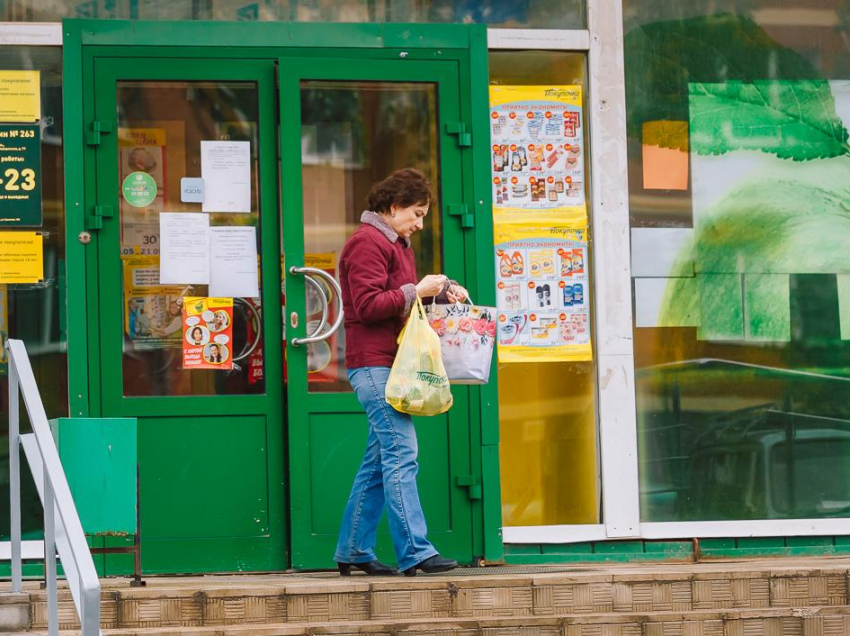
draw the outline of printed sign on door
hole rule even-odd
[[[232,353],[233,298],[215,297],[185,297],[183,304],[183,367],[187,369],[202,369],[229,370],[233,368]]]

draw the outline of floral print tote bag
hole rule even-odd
[[[432,304],[426,307],[429,323],[440,339],[444,366],[451,384],[486,384],[489,380],[496,333],[496,308],[469,304]]]

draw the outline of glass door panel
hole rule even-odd
[[[280,59],[282,192],[285,260],[287,345],[286,352],[292,567],[305,569],[330,567],[343,509],[366,443],[367,420],[348,383],[344,361],[344,333],[339,331],[317,343],[305,345],[295,341],[316,331],[328,306],[327,324],[334,324],[339,305],[333,283],[321,277],[335,275],[340,248],[358,225],[370,187],[396,169],[411,166],[422,170],[430,179],[437,195],[422,231],[414,236],[413,246],[420,275],[439,272],[465,283],[465,238],[459,218],[444,215],[449,204],[466,204],[463,154],[447,123],[460,121],[461,103],[457,63],[414,60],[349,59]],[[467,490],[457,484],[470,474],[470,403],[468,387],[454,387],[455,404],[449,413],[424,420],[418,428],[419,449],[424,459],[417,479],[431,539],[442,552],[467,563],[471,560],[472,510]],[[394,557],[385,526],[378,530],[378,557],[392,563]]]
[[[280,295],[274,65],[273,61],[111,56],[108,49],[98,49],[90,61],[93,72],[86,80],[92,99],[87,113],[86,217],[93,241],[87,247],[89,326],[93,417],[134,417],[138,423],[138,458],[144,570],[148,572],[191,572],[228,569],[236,562],[246,570],[274,570],[287,565],[280,328],[278,312],[264,315],[258,297],[270,300],[276,309]],[[181,324],[183,302],[189,297],[207,298],[211,294],[234,299],[232,323],[215,311],[200,315],[202,354],[209,365],[231,360],[235,367],[193,369],[183,363],[183,343],[189,330]],[[198,223],[163,235],[161,221],[176,219]],[[200,264],[200,275],[187,275],[191,263]],[[241,272],[240,285],[232,286],[234,272]],[[163,255],[167,235],[171,249]]]
[[[262,356],[262,336],[260,306],[258,298],[235,298],[231,341],[209,344],[203,349],[225,362],[232,356],[234,366],[230,372],[183,368],[182,355],[183,330],[182,309],[184,297],[208,297],[209,285],[197,284],[160,285],[160,213],[207,213],[210,227],[255,227],[257,255],[261,253],[258,184],[258,94],[255,82],[165,81],[119,81],[117,85],[119,206],[123,312],[123,395],[128,396],[177,396],[261,393],[265,390]],[[249,143],[249,204],[239,213],[216,213],[211,205],[185,201],[201,197],[181,196],[181,179],[202,177],[201,147],[204,141],[239,141]],[[211,327],[211,334],[201,331],[203,339],[213,340],[212,332],[224,326],[220,321]]]
[[[373,185],[395,170],[407,167],[419,168],[428,176],[436,193],[440,191],[439,164],[439,139],[437,123],[437,87],[435,83],[309,80],[301,82],[301,135],[305,266],[322,269],[335,276],[339,253],[344,243],[359,224],[367,195]],[[310,392],[351,392],[344,361],[345,334],[343,326],[326,340],[307,345],[308,385]],[[442,272],[442,240],[439,193],[423,230],[413,236],[413,245],[419,272]],[[306,290],[307,332],[312,334],[321,319],[323,304],[318,287],[310,285]],[[332,324],[339,305],[331,302],[328,320]],[[330,287],[320,282],[328,302],[333,300]]]

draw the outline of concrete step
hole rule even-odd
[[[176,636],[296,636],[306,635],[351,636],[359,635],[392,636],[403,634],[410,636],[752,636],[825,636],[850,634],[850,606],[837,607],[785,608],[766,608],[755,610],[701,610],[689,612],[623,613],[592,614],[584,616],[563,616],[492,618],[438,618],[423,620],[347,621],[297,624],[253,625],[106,630],[103,636],[157,636],[169,634]],[[63,636],[71,636],[78,632],[63,632]]]
[[[368,622],[495,619],[540,620],[569,616],[678,612],[805,609],[848,606],[848,559],[752,561],[748,562],[674,565],[650,565],[556,569],[541,567],[535,569],[495,568],[477,576],[464,576],[462,570],[442,576],[416,578],[312,575],[227,576],[217,577],[150,578],[147,588],[131,588],[122,580],[104,580],[101,627],[133,634],[134,630],[194,628],[235,629],[285,625],[300,630],[304,624],[331,623],[364,624]],[[33,630],[47,629],[46,598],[43,590],[29,590]],[[79,628],[69,591],[60,590],[60,627],[67,630]]]
[[[30,599],[28,595],[24,593],[5,592],[0,592],[0,636],[7,633],[20,633],[28,628],[30,621]]]

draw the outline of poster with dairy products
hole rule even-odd
[[[560,86],[490,86],[491,163],[494,213],[497,221],[524,221],[531,219],[583,216],[585,207],[584,124],[582,109],[582,87],[577,85]]]
[[[571,361],[592,360],[590,327],[588,257],[586,224],[580,221],[542,226],[538,224],[497,224],[495,228],[495,255],[496,259],[499,357],[500,362]]]

